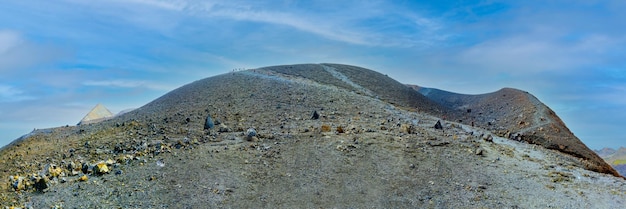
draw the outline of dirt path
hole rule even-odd
[[[535,130],[541,127],[554,122],[550,117],[547,117],[546,112],[548,111],[544,104],[542,103],[537,99],[531,95],[528,94],[527,96],[529,100],[537,110],[533,112],[533,125],[523,128],[518,131],[518,133],[523,134],[530,131]]]
[[[346,76],[338,71],[333,67],[325,65],[322,64],[321,66],[334,77],[344,82],[365,94],[366,95],[370,96],[375,98],[375,94],[371,91],[370,90],[359,85],[353,82]]]

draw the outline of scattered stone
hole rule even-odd
[[[83,163],[81,167],[81,171],[85,174],[87,174],[91,173],[92,169],[93,168],[86,163]]]
[[[44,175],[43,177],[39,177],[35,178],[35,184],[33,185],[36,190],[40,192],[42,192],[46,189],[48,188],[48,180]]]
[[[445,146],[450,144],[450,142],[428,142],[427,144],[434,147],[441,146]]]
[[[354,146],[356,145],[345,145],[339,144],[341,145],[337,145],[336,149],[339,151],[346,152],[350,152],[358,147]]]
[[[87,181],[88,179],[87,175],[83,175],[77,180],[82,181]]]
[[[233,131],[224,124],[220,124],[220,126],[218,130],[218,132],[222,133],[229,132]]]
[[[477,148],[475,152],[476,155],[482,156],[484,153],[483,149],[479,148]]]
[[[160,159],[156,161],[156,165],[160,167],[164,167],[165,165],[164,160],[162,159]]]
[[[311,119],[315,120],[319,119],[320,115],[316,112],[318,111],[314,111],[312,115]]]
[[[205,122],[204,127],[205,130],[213,128],[215,124],[214,124],[213,120],[210,115],[208,115]]]
[[[484,135],[483,137],[483,141],[484,140],[488,142],[493,142],[493,136],[489,134],[488,135]]]
[[[246,140],[251,141],[255,140],[256,138],[257,133],[255,129],[253,128],[249,128],[248,130],[247,128],[246,134],[245,136]]]
[[[115,173],[115,175],[119,175],[123,174],[123,171],[121,170],[117,170]]]
[[[106,161],[104,162],[109,166],[113,165],[114,163],[115,165],[115,161],[111,160],[113,159],[109,159]]]
[[[337,133],[344,133],[345,132],[342,126],[338,126],[336,129]]]
[[[44,176],[57,177],[62,175],[63,171],[61,168],[53,164],[47,164],[44,169],[43,173],[41,174]]]
[[[435,129],[443,129],[443,127],[440,121],[438,120],[434,126]]]
[[[410,134],[415,133],[414,128],[412,125],[408,124],[401,124],[400,127],[400,132],[403,133]]]
[[[248,137],[253,137],[257,135],[257,133],[255,129],[253,128],[249,128],[248,130],[247,128],[246,135]]]
[[[78,175],[81,170],[81,167],[76,165],[76,163],[72,161],[67,165],[67,171],[68,169],[69,173],[68,175],[73,176]]]
[[[14,190],[16,191],[20,191],[25,189],[24,181],[24,177],[18,176],[10,176],[11,185]]]
[[[324,132],[330,132],[331,128],[329,125],[323,124],[321,127],[321,131]]]

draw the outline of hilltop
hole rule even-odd
[[[460,113],[466,111],[436,100],[375,71],[353,66],[334,64],[303,64],[268,67],[228,73],[196,81],[174,90],[135,110],[98,123],[39,130],[17,140],[0,150],[0,173],[6,181],[0,194],[2,205],[41,208],[59,206],[66,208],[110,208],[125,207],[148,208],[310,208],[314,207],[439,208],[479,207],[498,208],[545,208],[554,207],[577,208],[623,208],[626,194],[626,181],[608,170],[597,169],[603,164],[591,164],[584,152],[574,154],[542,145],[500,137],[502,129],[494,129],[484,125],[489,119],[475,118],[474,125]],[[511,128],[507,118],[497,118],[497,127]],[[561,137],[557,132],[552,136],[547,130],[542,137]],[[480,113],[480,108],[472,107],[472,112]]]

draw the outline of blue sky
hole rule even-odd
[[[0,4],[0,146],[34,129],[76,124],[93,106],[100,102],[114,112],[141,106],[167,92],[192,81],[227,72],[236,68],[251,68],[284,64],[329,62],[351,64],[376,70],[403,82],[469,94],[488,93],[507,86],[529,91],[557,112],[574,133],[593,149],[626,146],[626,136],[622,129],[626,115],[626,20],[626,4],[622,1],[386,1],[365,0],[269,1],[117,0],[59,0],[55,1],[7,1]]]

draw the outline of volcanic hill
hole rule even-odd
[[[427,97],[443,106],[457,111],[447,115],[450,120],[461,122],[487,129],[503,137],[538,145],[572,155],[581,159],[581,165],[590,170],[621,176],[600,157],[577,138],[566,126],[556,114],[556,113],[532,95],[526,92],[510,88],[504,88],[492,93],[473,95],[460,94],[432,88],[422,88],[413,85],[412,87]]]
[[[172,91],[138,109],[99,123],[38,130],[20,138],[0,150],[0,174],[5,181],[0,194],[0,203],[4,206],[43,208],[55,207],[72,208],[379,208],[619,208],[626,206],[626,181],[586,152],[586,147],[572,135],[553,112],[543,109],[534,97],[509,88],[483,97],[459,96],[449,103],[448,96],[439,96],[412,89],[380,73],[359,67],[335,64],[303,64],[268,67],[228,73],[196,81]],[[506,103],[526,110],[500,108]]]

